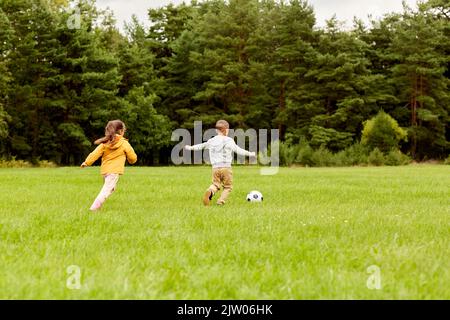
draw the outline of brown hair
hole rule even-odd
[[[215,126],[217,130],[218,130],[224,134],[226,133],[226,130],[230,128],[229,123],[225,120],[219,120],[218,122],[217,120],[216,126]]]
[[[117,134],[121,131],[126,129],[125,124],[120,120],[114,120],[108,122],[106,127],[105,130],[105,135],[104,137],[99,139],[94,142],[97,145],[104,143],[110,143],[114,141],[116,134]]]

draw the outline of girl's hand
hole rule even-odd
[[[84,168],[88,166],[85,162],[83,162],[80,167],[81,168],[83,169]]]
[[[192,149],[192,147],[188,145],[187,145],[183,148],[186,150],[191,151]]]

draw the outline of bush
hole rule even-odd
[[[445,161],[444,164],[450,165],[450,154]]]
[[[386,153],[393,149],[398,149],[399,143],[402,141],[407,141],[407,132],[399,126],[396,120],[382,110],[375,117],[365,122],[364,123],[364,127],[362,133],[361,143],[369,147],[371,150],[377,148],[381,151]]]
[[[57,166],[57,164],[51,161],[45,160],[40,160],[37,165],[41,168],[56,168]]]
[[[346,165],[364,165],[368,164],[368,160],[369,152],[367,148],[368,147],[366,147],[360,143],[356,143],[343,151],[343,153],[345,157]]]
[[[0,168],[29,168],[33,167],[50,168],[54,168],[58,166],[53,162],[45,160],[41,160],[34,164],[30,162],[22,160],[17,160],[13,158],[9,160],[5,159],[0,159]]]
[[[284,142],[280,142],[282,143],[279,143],[279,151],[280,163],[281,165],[290,166],[293,164],[297,156],[299,148],[299,146],[297,145],[292,146]]]
[[[345,151],[346,150],[343,150],[333,155],[333,157],[332,161],[334,165],[339,167],[350,166],[352,165],[350,160]]]
[[[14,158],[13,158],[9,160],[4,159],[0,159],[0,168],[29,168],[34,166],[30,163],[30,162],[22,160],[17,160]]]
[[[371,165],[378,166],[386,165],[393,166],[407,165],[411,162],[411,158],[401,152],[397,149],[392,149],[386,156],[380,149],[376,148],[369,153],[369,148],[359,143],[357,143],[337,153],[333,153],[325,147],[321,147],[315,150],[307,143],[303,143],[296,145],[291,145],[287,143],[280,143],[280,165],[289,166],[294,164],[312,167],[328,167],[332,166],[339,167],[360,165],[359,166]],[[450,156],[449,158],[446,163],[450,163]]]
[[[387,154],[385,164],[389,166],[397,166],[406,165],[410,163],[412,159],[408,156],[404,154],[399,150],[393,149]]]
[[[299,147],[298,151],[296,159],[295,158],[295,163],[298,164],[306,166],[314,166],[314,160],[313,158],[314,152],[313,148],[308,145],[310,144],[303,144]]]
[[[320,167],[324,167],[337,165],[335,163],[333,154],[327,149],[323,147],[321,147],[313,152],[311,159],[313,164],[313,166]]]
[[[371,165],[377,166],[381,166],[385,164],[385,160],[386,161],[383,153],[377,148],[375,148],[369,155],[368,159],[368,163]]]

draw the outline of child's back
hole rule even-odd
[[[238,154],[248,156],[252,154],[245,150],[238,147],[233,139],[227,136],[221,135],[217,135],[206,142],[205,148],[209,150],[210,160],[212,167],[215,168],[225,167],[227,168],[231,167],[234,152]]]
[[[222,205],[225,203],[233,187],[233,174],[231,168],[233,157],[233,153],[246,156],[256,156],[254,152],[249,152],[239,147],[232,138],[228,137],[229,129],[229,124],[225,120],[221,120],[216,123],[216,127],[218,135],[204,143],[192,146],[186,146],[186,150],[195,150],[193,151],[209,149],[210,161],[213,168],[212,177],[212,183],[205,193],[203,199],[204,205],[209,205],[212,198],[222,187],[224,191],[219,199],[218,198],[217,204]]]
[[[117,135],[114,141],[100,144],[87,158],[85,162],[89,165],[91,165],[100,157],[102,157],[101,170],[101,175],[110,174],[123,174],[126,160],[131,164],[133,164],[137,161],[137,157],[134,151],[128,141],[121,135]]]
[[[130,164],[134,164],[137,160],[137,156],[130,144],[123,136],[126,130],[125,124],[119,120],[109,121],[105,129],[105,137],[99,139],[94,143],[99,145],[86,159],[81,166],[82,167],[91,166],[97,159],[102,158],[101,173],[104,178],[104,186],[95,200],[90,209],[93,211],[99,210],[108,197],[113,193],[115,189],[120,176],[124,173],[125,162],[127,159]]]

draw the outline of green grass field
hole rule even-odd
[[[0,169],[0,258],[0,299],[450,299],[450,167],[437,165],[375,168],[283,168],[276,176],[261,176],[257,167],[234,167],[234,191],[226,207],[203,207],[200,200],[210,181],[210,167],[129,168],[119,182],[118,190],[106,203],[101,213],[93,214],[87,210],[103,184],[98,168],[16,169]],[[66,286],[68,275],[67,267],[77,265],[81,271],[81,289],[73,290]],[[381,290],[371,290],[367,287],[368,267],[373,265],[380,268]],[[264,204],[250,204],[245,201],[246,194],[253,189],[260,190],[265,196]]]

